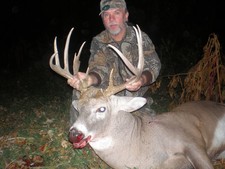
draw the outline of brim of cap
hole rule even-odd
[[[102,10],[99,14],[99,16],[105,11]]]

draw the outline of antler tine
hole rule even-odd
[[[138,25],[137,24],[137,28],[133,27],[135,31],[137,38],[138,52],[139,58],[137,68],[135,68],[125,56],[115,47],[111,45],[107,45],[110,47],[117,53],[124,62],[125,64],[129,69],[135,76],[129,80],[129,81],[118,86],[114,86],[113,83],[113,69],[110,74],[109,85],[107,89],[105,91],[106,95],[111,95],[119,92],[120,91],[124,90],[127,83],[131,83],[136,81],[140,78],[143,71],[144,65],[144,58],[142,45],[142,36],[141,31]]]
[[[136,75],[137,74],[137,70],[136,69],[129,61],[123,54],[120,50],[113,46],[114,45],[109,44],[108,47],[112,48],[120,57],[124,62],[132,73]]]
[[[137,28],[133,27],[136,33],[137,37],[138,47],[138,51],[139,59],[137,68],[138,74],[136,74],[137,77],[135,78],[139,79],[143,71],[144,67],[144,60],[143,49],[142,38],[142,34],[140,29],[138,25],[137,24]]]
[[[106,96],[110,96],[121,91],[125,89],[125,87],[126,83],[121,84],[117,86],[114,86],[113,81],[113,76],[114,70],[112,69],[110,73],[109,82],[109,86],[107,88],[104,92],[104,93]]]
[[[56,65],[60,65],[58,54],[57,43],[57,37],[55,37],[54,42],[54,53],[55,53],[57,57],[55,57],[55,61]]]
[[[73,77],[73,75],[69,72],[68,59],[68,53],[69,43],[72,32],[74,28],[72,28],[69,33],[67,37],[67,38],[64,51],[64,68],[62,68],[60,64],[58,52],[57,45],[57,36],[54,40],[54,53],[51,57],[49,63],[52,70],[53,70],[60,75],[66,78],[67,79],[69,79]],[[53,59],[55,59],[55,64],[53,63]]]
[[[67,36],[66,42],[64,50],[64,70],[67,72],[69,72],[68,57],[68,53],[69,47],[70,39],[72,32],[74,29],[75,28],[71,28],[71,29],[68,35]]]
[[[83,42],[79,50],[77,56],[76,53],[74,54],[73,67],[73,74],[76,75],[74,74],[78,73],[80,65],[80,60],[79,62],[81,52],[83,48],[83,46],[84,46],[86,42]]]

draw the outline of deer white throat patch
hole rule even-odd
[[[100,151],[105,150],[113,146],[113,141],[111,137],[104,137],[104,138],[96,140],[92,140],[89,144],[92,145],[90,146],[96,150]]]

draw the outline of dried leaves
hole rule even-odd
[[[175,90],[179,86],[181,90],[181,95],[179,99],[179,103],[196,100],[212,100],[222,102],[225,100],[225,92],[223,87],[225,84],[225,66],[221,64],[220,44],[216,35],[212,33],[209,37],[208,41],[204,48],[204,54],[202,59],[194,66],[190,69],[183,81],[183,74],[174,75],[170,81],[169,86],[168,84],[170,97],[173,98],[178,95]]]
[[[2,131],[3,135],[0,138],[0,168],[9,169],[17,169],[40,168],[69,168],[73,169],[80,168],[102,168],[107,165],[103,162],[93,153],[91,149],[85,148],[81,150],[74,150],[71,144],[68,140],[68,133],[66,117],[62,116],[62,113],[66,113],[60,111],[61,102],[57,102],[55,103],[51,102],[50,106],[53,106],[53,110],[48,107],[46,110],[45,107],[37,107],[31,112],[12,113],[8,110],[0,106],[0,109],[5,110],[6,117],[4,117],[4,122],[0,126],[7,126],[14,125],[10,119],[12,119],[12,117],[16,117],[19,122],[21,122],[20,126],[16,125],[16,127],[11,130],[6,130]],[[24,121],[24,116],[26,116],[30,113],[33,115],[29,116],[29,120]]]
[[[8,164],[6,167],[6,169],[28,169],[32,167],[39,167],[43,166],[44,162],[43,158],[41,156],[37,155],[32,155],[34,156],[28,156],[30,157],[24,156],[21,158]]]

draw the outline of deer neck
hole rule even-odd
[[[142,121],[140,117],[132,115],[131,113],[123,112],[118,112],[119,116],[115,116],[114,120],[111,120],[111,121],[109,125],[111,126],[104,131],[106,132],[102,134],[102,135],[91,142],[90,141],[90,145],[94,148],[96,152],[104,152],[112,150],[113,152],[113,147],[118,146],[118,145],[123,147],[124,146],[128,143],[130,139],[134,140],[138,138],[138,135],[140,135],[141,125],[142,127]],[[122,142],[121,144],[121,140],[123,140]]]

